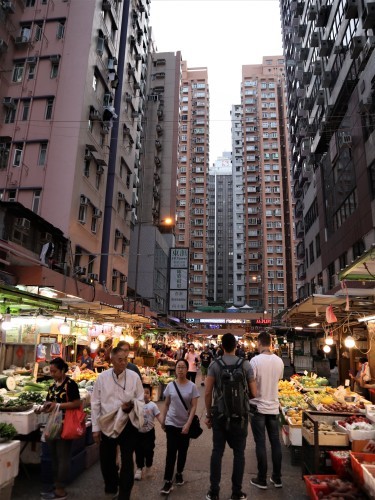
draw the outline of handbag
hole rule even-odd
[[[65,410],[65,415],[62,428],[61,438],[67,440],[71,440],[78,439],[84,436],[86,431],[86,415],[83,410],[82,405],[78,408]],[[66,394],[67,402],[69,401],[68,396],[68,391],[66,386]]]
[[[196,439],[203,433],[203,430],[200,425],[200,421],[198,416],[194,415],[193,419],[190,426],[188,434],[189,438]],[[183,405],[187,412],[188,412],[188,408],[180,392],[176,383],[177,382],[173,382],[174,385],[177,393]]]

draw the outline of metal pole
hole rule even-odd
[[[271,304],[271,326],[273,325],[274,309],[274,291],[273,282],[273,278],[270,278],[271,284],[271,299],[272,303]]]

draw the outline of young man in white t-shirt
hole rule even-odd
[[[250,362],[253,377],[250,383],[251,392],[254,398],[249,402],[256,408],[251,418],[251,425],[256,447],[256,454],[258,466],[258,476],[249,482],[260,489],[267,489],[267,463],[266,440],[266,429],[271,446],[273,469],[270,480],[273,485],[278,488],[282,488],[281,473],[282,454],[279,433],[278,419],[279,413],[278,388],[278,381],[283,378],[284,365],[280,357],[271,352],[271,335],[266,331],[259,333],[258,340],[258,348],[260,354],[252,358]]]

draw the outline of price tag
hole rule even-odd
[[[318,376],[316,373],[312,373],[311,376],[311,378],[315,379],[319,377]]]
[[[305,370],[304,373],[305,376],[309,375],[308,374],[307,370]]]
[[[350,379],[345,379],[344,385],[346,386],[344,387],[349,387],[350,385]]]

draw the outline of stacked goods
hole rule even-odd
[[[361,413],[361,408],[357,405],[351,405],[347,404],[336,401],[333,403],[327,404],[323,404],[321,405],[321,409],[328,412],[345,413]]]
[[[298,408],[294,408],[296,409],[291,408],[287,410],[286,415],[288,418],[288,423],[292,425],[295,425],[302,426],[302,416],[303,410]]]
[[[375,425],[370,420],[363,416],[359,415],[355,415],[343,420],[337,421],[337,425],[348,433],[351,441],[356,440],[360,440],[375,439]]]
[[[310,375],[302,375],[304,376],[297,375],[293,376],[293,381],[303,389],[307,390],[323,389],[330,384],[326,377],[317,377],[316,374],[311,373]]]
[[[316,444],[323,446],[348,446],[349,442],[348,434],[345,431],[341,432],[337,430],[334,416],[316,415],[305,412],[306,417],[303,421],[302,434],[308,443],[312,445]],[[317,433],[317,443],[315,443],[315,433]]]
[[[298,407],[302,409],[307,409],[308,405],[305,401],[304,396],[300,394],[300,393],[294,386],[294,385],[287,381],[279,381],[278,386],[279,390],[278,394],[280,405],[284,407],[289,407],[293,408]]]
[[[304,476],[307,491],[311,499],[321,499],[327,500],[332,499],[341,500],[352,500],[367,499],[366,495],[362,493],[358,486],[349,481],[341,479],[336,476],[322,476]]]

